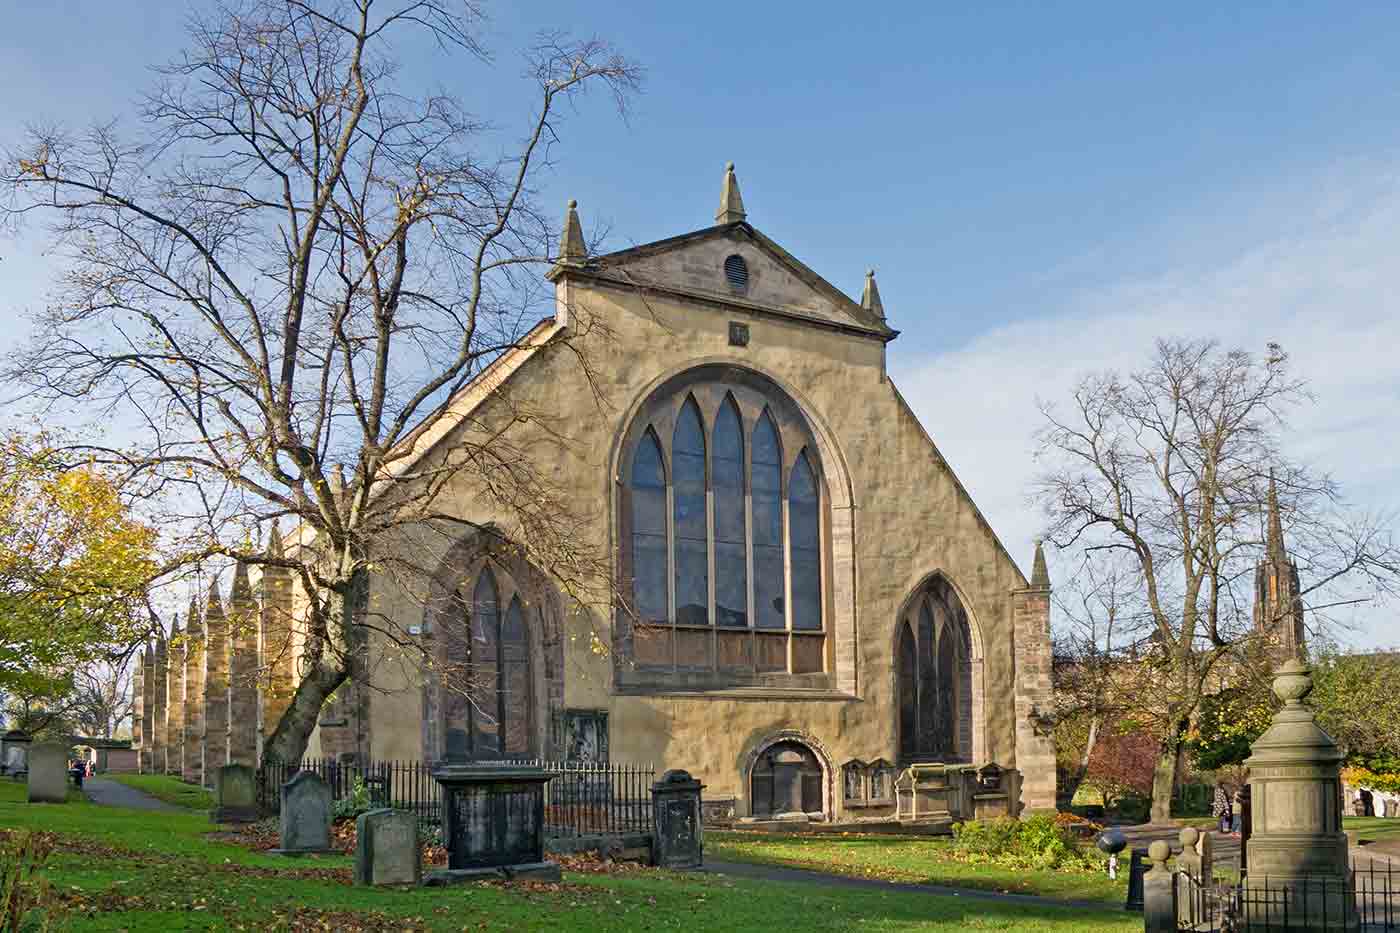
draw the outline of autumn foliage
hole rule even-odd
[[[1109,733],[1101,736],[1093,749],[1084,783],[1102,794],[1106,805],[1111,805],[1112,801],[1131,794],[1146,797],[1151,796],[1154,768],[1158,751],[1158,743],[1152,736],[1142,731],[1136,730],[1122,733]]]

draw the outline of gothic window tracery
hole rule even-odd
[[[810,674],[827,672],[827,615],[824,571],[826,504],[820,460],[807,426],[790,400],[752,381],[695,378],[653,398],[640,410],[623,451],[621,565],[624,591],[631,595],[631,652],[638,669],[743,674]]]
[[[522,600],[509,576],[499,572],[484,560],[474,575],[458,591],[459,614],[443,633],[444,729],[444,757],[448,760],[493,760],[530,757],[533,751],[533,675],[530,638]]]
[[[914,761],[970,761],[972,756],[971,635],[966,611],[949,584],[939,576],[921,590],[897,626],[896,656],[901,760],[906,763]]]

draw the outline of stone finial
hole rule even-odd
[[[230,597],[230,604],[239,606],[252,602],[252,592],[247,565],[243,560],[237,560]]]
[[[558,263],[568,265],[582,265],[587,257],[587,251],[577,210],[577,200],[569,199],[563,231],[561,236]]]
[[[747,219],[735,172],[734,162],[727,163],[720,204],[714,220],[719,224],[725,224],[739,222]]]
[[[210,583],[208,599],[205,615],[206,623],[210,620],[216,619],[223,620],[223,609],[217,576]]]
[[[1043,541],[1037,539],[1035,547],[1032,575],[1030,583],[1031,587],[1049,589],[1051,584],[1043,548]]]
[[[882,302],[875,279],[875,270],[872,268],[867,270],[861,304],[863,309],[882,320],[886,319]]]
[[[187,612],[187,620],[186,631],[192,637],[200,637],[202,628],[197,598],[197,593],[192,591],[189,606]]]
[[[170,640],[172,644],[172,651],[176,643],[180,643],[181,628],[178,613],[173,615],[170,633]]]
[[[265,551],[267,557],[275,559],[281,559],[284,555],[283,542],[278,524],[274,521],[270,530],[268,542]]]

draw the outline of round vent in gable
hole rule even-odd
[[[742,257],[736,254],[728,257],[724,263],[725,276],[730,286],[736,290],[743,291],[748,287],[749,274],[746,262]]]

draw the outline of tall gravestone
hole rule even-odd
[[[1268,728],[1252,745],[1250,758],[1244,762],[1249,769],[1252,832],[1244,844],[1249,873],[1246,884],[1250,890],[1264,885],[1272,898],[1289,901],[1290,909],[1277,916],[1250,918],[1278,929],[1317,930],[1353,930],[1357,924],[1348,860],[1348,842],[1342,828],[1343,806],[1339,768],[1344,757],[1332,739],[1316,724],[1314,711],[1304,702],[1313,688],[1310,670],[1296,657],[1278,667],[1272,689],[1283,705]]]
[[[703,827],[701,799],[703,784],[684,770],[669,770],[652,787],[653,811],[653,863],[660,867],[677,869],[698,868],[703,865]]]
[[[257,821],[259,815],[256,788],[256,775],[250,767],[238,764],[222,766],[214,771],[215,809],[211,815],[215,823],[236,823]]]
[[[281,845],[275,852],[286,855],[321,853],[330,852],[330,828],[332,816],[332,795],[329,787],[319,775],[309,771],[300,771],[280,788],[280,815]]]
[[[28,751],[27,799],[31,803],[61,803],[67,800],[67,746],[59,743],[46,742],[32,745]]]
[[[360,815],[356,822],[355,883],[362,885],[418,884],[421,879],[421,849],[417,834],[417,819],[413,813],[385,808],[374,810]]]

